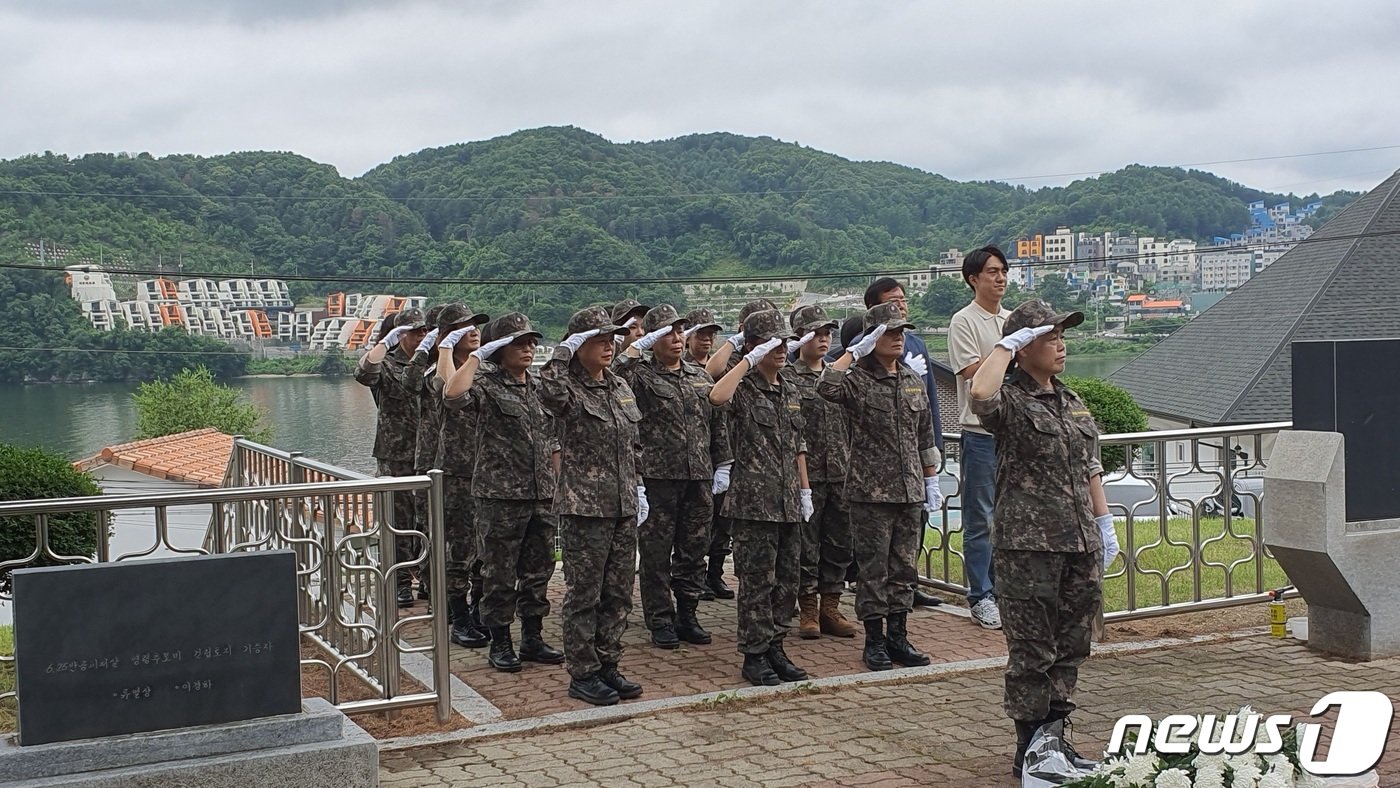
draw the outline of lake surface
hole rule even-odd
[[[280,377],[240,379],[232,382],[267,414],[275,432],[271,444],[285,450],[300,451],[313,458],[359,472],[373,473],[376,466],[370,454],[374,441],[375,411],[369,391],[349,378]],[[90,384],[43,384],[0,386],[0,441],[23,445],[40,445],[73,459],[91,456],[106,447],[131,440],[136,431],[136,416],[131,397],[137,384],[98,383]],[[1126,363],[1131,356],[1081,356],[1068,359],[1067,375],[1105,377]]]

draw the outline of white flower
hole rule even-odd
[[[1172,768],[1158,773],[1153,784],[1157,788],[1192,788],[1192,781],[1188,773],[1180,769]]]
[[[1200,764],[1198,758],[1196,766],[1195,780],[1194,784],[1196,788],[1225,788],[1223,765],[1215,763]]]
[[[1299,771],[1295,778],[1295,786],[1298,788],[1324,788],[1327,782],[1322,778],[1316,776],[1306,771]]]
[[[1228,756],[1221,754],[1212,754],[1198,753],[1194,759],[1192,764],[1195,769],[1199,770],[1204,768],[1222,770],[1227,762]]]
[[[1125,766],[1122,783],[1115,782],[1115,785],[1133,785],[1137,783],[1149,783],[1152,774],[1158,770],[1161,763],[1155,754],[1148,753],[1141,755],[1134,755],[1129,758]]]
[[[1257,784],[1258,788],[1293,788],[1294,782],[1291,775],[1283,772],[1271,770],[1260,778]]]
[[[1258,759],[1250,756],[1233,758],[1226,764],[1234,770],[1231,788],[1255,788],[1262,773],[1258,763]]]

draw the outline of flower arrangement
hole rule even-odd
[[[1156,741],[1150,742],[1145,752],[1138,753],[1138,732],[1130,732],[1125,735],[1121,754],[1105,759],[1090,775],[1062,784],[1063,788],[1325,788],[1331,785],[1376,785],[1374,773],[1356,778],[1327,779],[1313,775],[1301,768],[1298,752],[1298,730],[1295,726],[1279,731],[1283,746],[1271,754],[1229,753],[1204,753],[1199,743],[1202,739],[1233,740],[1235,732],[1234,719],[1226,731],[1225,719],[1210,715],[1196,718],[1196,726],[1184,735],[1172,732],[1165,740],[1185,752],[1163,752]],[[1261,725],[1255,731],[1254,743],[1262,744],[1269,740],[1265,726]],[[1240,719],[1258,718],[1248,706],[1231,716]]]

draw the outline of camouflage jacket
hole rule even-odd
[[[901,363],[893,374],[876,364],[873,358],[865,358],[843,371],[828,366],[821,376],[818,389],[820,397],[844,407],[852,440],[846,483],[846,494],[849,500],[867,502],[912,503],[925,501],[924,466],[938,467],[941,458],[935,440],[929,400],[922,378]]]
[[[642,448],[642,477],[647,478],[681,480],[713,479],[714,465],[730,460],[725,417],[721,410],[712,406],[708,397],[713,381],[702,368],[683,362],[678,370],[667,370],[653,359],[629,358],[617,371],[631,387],[643,416],[639,429]]]
[[[551,455],[556,446],[554,418],[542,405],[540,378],[527,370],[525,382],[521,382],[499,367],[479,369],[471,388],[460,397],[445,399],[444,403],[449,412],[475,424],[472,456],[466,459],[474,464],[471,491],[472,497],[512,500],[536,500],[553,499],[556,487]]]
[[[428,353],[416,353],[412,359],[406,372],[406,384],[418,393],[419,416],[415,455],[415,470],[420,473],[436,467],[439,439],[442,421],[441,385],[434,392],[432,382],[435,378],[436,363],[429,363]]]
[[[395,348],[378,364],[367,363],[367,355],[361,357],[354,373],[354,380],[372,390],[378,411],[375,440],[372,453],[376,459],[392,462],[414,463],[417,444],[418,413],[418,397],[415,389],[410,386],[410,360],[402,350]]]
[[[1058,552],[1090,552],[1102,549],[1102,540],[1094,519],[1089,490],[1090,479],[1104,472],[1098,456],[1098,428],[1090,411],[1075,393],[1054,377],[1051,390],[1041,390],[1033,379],[1018,368],[988,400],[971,399],[971,410],[997,441],[997,487],[992,536],[993,546],[999,549]]]
[[[448,474],[459,478],[470,479],[473,473],[477,448],[477,411],[472,408],[453,407],[453,403],[444,400],[442,395],[447,384],[434,374],[427,381],[435,401],[440,404],[440,433],[434,466]],[[483,370],[478,370],[478,378]]]
[[[780,375],[776,386],[771,385],[759,373],[750,371],[740,382],[732,398],[723,408],[729,415],[730,439],[736,450],[728,489],[720,514],[727,517],[771,522],[802,523],[799,491],[801,487],[795,458],[805,452],[801,399],[797,388]]]
[[[634,516],[637,511],[637,487],[641,484],[640,467],[641,449],[638,428],[642,415],[632,391],[625,380],[607,369],[601,382],[589,378],[578,365],[571,363],[572,353],[561,343],[541,372],[541,402],[556,417],[561,456],[561,467],[554,498],[555,514],[594,517],[622,518]]]
[[[807,447],[806,460],[809,482],[845,482],[850,453],[846,414],[842,407],[819,396],[817,388],[821,373],[800,363],[784,366],[782,373],[787,380],[796,386],[800,394],[804,424],[804,439]]]

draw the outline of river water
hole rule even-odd
[[[369,392],[350,378],[277,377],[240,379],[232,382],[266,413],[274,430],[272,445],[359,472],[373,473],[376,467],[370,454],[374,439],[375,411]],[[136,431],[136,416],[131,397],[137,384],[98,383],[0,386],[0,442],[43,446],[73,460],[89,456],[108,446],[131,440]],[[1070,375],[1106,377],[1129,360],[1119,356],[1070,357],[1066,372]]]

